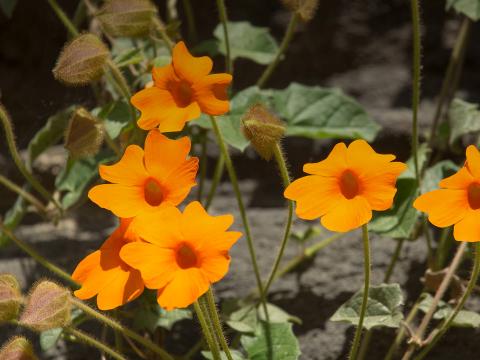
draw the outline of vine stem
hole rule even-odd
[[[0,120],[2,123],[4,130],[8,148],[12,158],[16,166],[23,176],[40,195],[46,200],[53,203],[61,213],[63,210],[61,206],[53,197],[49,192],[30,172],[26,167],[23,162],[21,158],[15,143],[15,136],[13,130],[11,119],[8,113],[4,107],[0,103]]]
[[[71,35],[73,37],[75,37],[79,35],[79,33],[75,26],[68,17],[55,0],[47,0],[53,10],[64,25],[65,27]]]
[[[220,360],[220,352],[218,346],[213,337],[213,335],[210,330],[210,328],[208,324],[202,307],[197,300],[194,304],[194,308],[202,329],[203,334],[205,338],[214,360]]]
[[[156,29],[160,35],[162,39],[166,44],[170,54],[172,54],[174,43],[170,38],[166,32],[164,24],[157,18],[154,18],[154,24]]]
[[[419,0],[411,0],[411,12],[413,32],[413,38],[412,42],[413,48],[413,72],[412,95],[412,110],[413,114],[412,123],[412,139],[411,148],[413,153],[415,173],[417,183],[420,187],[420,172],[418,158],[418,110],[420,99],[420,84],[421,62],[421,44],[420,21],[420,17]]]
[[[217,6],[219,13],[219,17],[222,24],[223,31],[224,35],[226,51],[226,72],[233,75],[233,65],[231,56],[231,52],[229,36],[228,29],[228,20],[227,13],[225,5],[224,0],[216,0]]]
[[[369,237],[367,224],[362,226],[362,232],[364,255],[364,286],[362,302],[359,317],[359,322],[355,332],[353,343],[349,355],[349,360],[356,360],[357,354],[359,348],[361,336],[363,328],[363,324],[368,302],[369,291],[370,281],[370,273],[371,269]]]
[[[288,203],[288,210],[287,221],[285,226],[284,235],[277,255],[269,277],[264,288],[265,294],[268,294],[268,291],[272,283],[275,278],[278,268],[283,257],[284,251],[288,242],[290,235],[291,227],[293,219],[293,207],[294,209],[293,201],[289,200]],[[273,153],[278,166],[283,183],[284,187],[285,188],[289,186],[291,181],[287,166],[286,161],[280,146],[277,141],[273,149]]]
[[[65,280],[78,288],[78,284],[72,279],[70,275],[60,268],[53,264],[48,260],[36,252],[32,247],[15,236],[10,230],[6,228],[0,219],[0,230],[8,236],[17,246],[31,257],[41,265],[61,278]]]
[[[197,41],[196,31],[196,27],[194,13],[190,0],[183,0],[182,2],[185,13],[187,20],[188,32],[189,38],[191,42],[196,43]]]
[[[126,327],[119,322],[97,311],[78,299],[73,297],[71,299],[72,304],[81,310],[86,314],[91,317],[99,321],[113,329],[136,341],[144,346],[153,352],[159,355],[162,359],[167,360],[174,360],[172,356],[163,349],[151,341],[145,338]]]
[[[0,175],[0,183],[13,192],[17,193],[19,196],[23,198],[34,206],[41,212],[46,215],[48,212],[45,206],[33,195],[23,189],[19,186],[14,183],[7,178],[2,175]]]
[[[64,327],[64,331],[72,335],[77,339],[87,345],[97,348],[100,352],[105,353],[109,355],[113,358],[119,360],[127,360],[127,358],[116,351],[112,349],[108,346],[89,335],[72,327]]]
[[[197,200],[201,202],[202,199],[204,186],[206,177],[207,165],[208,158],[207,157],[207,143],[208,138],[206,129],[201,129],[199,134],[200,140],[200,148],[201,146],[200,155],[200,170],[199,168],[200,178],[198,188],[197,196]]]
[[[267,82],[275,69],[279,63],[283,55],[286,51],[292,39],[297,25],[300,18],[297,12],[292,12],[290,20],[288,26],[277,53],[273,61],[269,64],[260,77],[256,84],[260,88],[264,87],[266,82]]]
[[[268,320],[268,312],[266,304],[266,298],[264,290],[256,257],[255,248],[251,234],[250,227],[238,182],[237,176],[230,156],[226,145],[215,118],[214,116],[210,116],[211,122],[220,150],[220,151],[224,158],[227,171],[229,175],[239,208],[240,213],[244,227],[249,251],[256,280],[261,302]]]
[[[205,204],[205,208],[207,211],[209,207],[210,207],[221,179],[224,172],[225,164],[225,158],[222,153],[220,153],[215,167],[210,188]]]
[[[131,92],[128,84],[125,78],[120,70],[116,64],[109,58],[107,61],[107,66],[110,71],[112,75],[113,80],[117,85],[126,101],[129,105],[130,113],[132,121],[136,122],[136,112],[133,106],[130,101],[131,96]]]
[[[209,314],[214,329],[221,346],[228,360],[233,360],[230,350],[225,338],[219,316],[217,310],[215,299],[211,286],[205,296]]]
[[[457,269],[460,264],[467,244],[466,242],[462,242],[458,248],[456,253],[441,283],[436,292],[429,309],[423,318],[417,330],[414,335],[413,340],[401,360],[406,360],[410,359],[414,352],[418,343],[420,343],[435,312],[437,308],[440,301],[444,295]]]
[[[480,242],[475,242],[475,257],[474,264],[470,279],[467,287],[461,299],[453,311],[448,318],[440,327],[437,331],[432,332],[431,339],[427,339],[428,343],[426,346],[414,360],[419,360],[423,359],[449,329],[459,312],[463,307],[467,299],[468,299],[476,285],[480,272]]]

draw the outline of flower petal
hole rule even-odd
[[[477,148],[473,145],[471,145],[467,147],[466,152],[466,167],[467,167],[474,178],[480,178],[480,153]]]
[[[221,74],[215,74],[209,75],[198,81],[192,85],[195,100],[197,101],[202,112],[211,115],[221,115],[227,113],[229,110],[229,103],[227,89],[232,80],[232,76],[229,74],[223,73]]]
[[[309,174],[318,175],[328,177],[339,176],[347,167],[347,163],[346,159],[347,149],[346,145],[343,143],[337,143],[334,147],[326,159],[322,161],[315,163],[308,163],[303,166],[303,171]]]
[[[153,67],[152,72],[152,77],[154,82],[154,86],[160,89],[165,90],[169,90],[169,84],[172,82],[177,82],[181,80],[176,75],[172,64],[161,67]]]
[[[342,232],[346,232],[359,227],[367,223],[371,220],[372,214],[371,208],[366,199],[361,196],[356,196],[355,198],[349,199],[344,198],[338,202],[334,208],[330,210],[321,218],[321,222],[324,227],[331,231]]]
[[[178,240],[182,238],[182,235],[180,231],[180,226],[181,212],[176,207],[170,206],[166,206],[154,211],[143,212],[134,218],[132,225],[139,236],[146,241],[164,248],[173,248],[177,246]],[[153,227],[152,224],[156,224]]]
[[[182,270],[175,272],[175,275],[171,282],[162,289],[159,288],[157,300],[160,306],[161,306],[167,310],[171,310],[177,308],[185,308],[193,303],[208,290],[210,283],[202,271],[196,268],[190,268],[188,269]]]
[[[233,223],[233,216],[231,215],[212,216],[207,213],[203,207],[197,200],[188,204],[184,210],[181,219],[181,225],[182,233],[185,239],[193,240],[197,239],[208,238],[215,234],[223,234]]]
[[[83,284],[97,269],[99,265],[100,261],[100,257],[101,255],[99,249],[86,257],[78,264],[71,277],[78,283]],[[90,297],[95,296],[91,295]]]
[[[192,187],[196,185],[195,180],[199,165],[198,164],[198,158],[194,157],[187,160],[166,178],[163,182],[166,192],[165,202],[174,206],[180,204],[188,195]]]
[[[143,187],[122,185],[123,184],[104,184],[95,186],[89,191],[88,196],[94,203],[103,208],[110,210],[118,217],[127,218],[133,217],[143,211],[148,210],[151,208],[145,200]]]
[[[448,227],[458,222],[465,217],[469,209],[468,199],[466,190],[461,190],[439,189],[423,194],[414,201],[413,206],[418,210],[428,213],[428,220],[434,225],[438,227]]]
[[[222,279],[227,273],[229,268],[230,260],[230,255],[226,254],[219,254],[215,256],[210,256],[205,258],[201,260],[201,270],[210,283],[216,282]]]
[[[184,42],[180,41],[174,46],[172,57],[172,61],[175,72],[179,78],[186,80],[193,84],[195,82],[199,79],[206,76],[211,72],[213,65],[212,61],[208,56],[196,57],[192,56],[188,50]]]
[[[312,220],[322,216],[334,208],[343,197],[339,188],[338,182],[335,177],[326,177],[315,175],[310,175],[298,179],[292,182],[285,190],[284,195],[287,199],[296,201],[296,213],[299,218],[307,220]]]
[[[99,175],[105,180],[114,183],[134,186],[143,184],[148,176],[144,166],[144,152],[142,148],[136,145],[129,145],[126,149],[124,154],[118,162],[112,165],[99,165]]]
[[[439,182],[439,186],[443,188],[450,189],[466,189],[474,180],[471,174],[466,167],[462,167],[458,172],[444,179]]]
[[[460,221],[454,225],[454,238],[458,241],[476,242],[480,241],[480,211],[471,211]]]

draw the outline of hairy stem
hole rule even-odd
[[[79,36],[79,32],[75,26],[68,17],[55,0],[47,0],[53,10],[57,16],[71,35],[73,37]]]
[[[23,189],[19,186],[14,183],[7,178],[2,175],[0,175],[0,183],[13,192],[17,193],[19,196],[23,198],[34,206],[42,213],[43,213],[45,216],[48,212],[45,206],[33,195]]]
[[[217,6],[219,12],[219,16],[222,26],[224,35],[226,51],[226,72],[233,75],[233,65],[231,56],[231,52],[229,36],[228,29],[228,22],[227,13],[225,5],[224,0],[216,0]]]
[[[218,345],[214,339],[213,335],[209,326],[207,322],[206,317],[202,308],[202,307],[197,300],[194,304],[194,308],[198,319],[200,323],[204,337],[211,352],[214,360],[219,360],[221,359],[219,350]]]
[[[198,188],[197,196],[197,200],[201,202],[202,199],[204,186],[206,177],[207,165],[208,158],[207,157],[207,142],[208,138],[206,129],[201,129],[199,134],[200,140],[201,149],[200,154],[200,170],[199,168],[200,178]]]
[[[70,334],[83,343],[90,346],[98,349],[102,353],[108,354],[113,358],[119,360],[127,360],[127,358],[105,344],[101,342],[89,335],[72,327],[65,327],[64,330],[65,332]]]
[[[209,207],[210,207],[221,179],[224,172],[225,164],[225,158],[222,153],[220,153],[215,167],[210,188],[205,204],[205,208],[207,211]]]
[[[217,310],[216,304],[213,292],[211,286],[207,292],[206,297],[208,308],[210,318],[214,329],[221,346],[228,360],[233,360],[230,350],[225,338],[219,316]]]

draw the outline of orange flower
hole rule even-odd
[[[144,282],[147,288],[158,289],[157,301],[166,310],[188,307],[207,291],[210,285],[224,277],[228,270],[230,259],[228,252],[231,247],[242,234],[238,232],[226,231],[233,223],[232,215],[210,216],[198,202],[191,202],[182,213],[176,207],[168,207],[156,212],[146,213],[135,219],[139,235],[147,242],[140,242],[130,243],[124,246],[120,253],[121,258],[132,267],[140,270]]]
[[[480,154],[475,146],[471,145],[466,149],[466,163],[457,173],[440,181],[439,185],[441,189],[428,192],[422,195],[415,200],[413,206],[418,210],[428,213],[428,218],[431,223],[438,227],[446,227],[454,225],[454,238],[458,241],[462,241],[475,242],[480,241]]]
[[[406,169],[406,164],[391,161],[395,159],[394,155],[385,155],[376,153],[365,140],[355,140],[348,147],[343,143],[337,144],[326,159],[320,162],[305,164],[302,170],[311,175],[295,180],[284,192],[285,197],[297,202],[296,214],[302,219],[311,220],[321,217],[321,222],[324,227],[332,231],[345,232],[361,226],[369,222],[372,216],[372,210],[380,211],[389,209],[392,205],[396,190],[395,185],[397,177]]]
[[[199,117],[201,112],[212,115],[220,115],[229,111],[229,105],[227,93],[227,88],[232,80],[232,76],[226,73],[210,74],[213,64],[209,57],[193,57],[188,50],[183,42],[179,42],[173,49],[172,63],[166,66],[153,68],[152,73],[154,86],[141,90],[131,98],[131,103],[142,112],[137,126],[147,131],[158,126],[160,132],[169,132],[182,130],[186,122]]]
[[[100,310],[108,310],[113,309],[137,298],[144,291],[144,285],[139,271],[132,268],[122,261],[119,255],[120,249],[127,243],[140,240],[133,229],[132,219],[121,219],[120,225],[104,243],[100,249],[89,255],[80,262],[73,273],[72,278],[83,286],[74,292],[75,296],[83,300],[92,298],[97,295],[97,305]]]
[[[190,139],[186,137],[176,140],[170,140],[157,130],[151,130],[148,135],[145,142],[145,151],[137,145],[128,146],[122,158],[118,163],[109,166],[101,165],[99,169],[100,176],[113,184],[104,184],[93,187],[88,194],[89,198],[98,205],[111,211],[119,217],[124,218],[134,217],[144,211],[150,211],[164,205],[171,205],[175,206],[182,202],[195,184],[195,178],[198,168],[198,157],[186,159],[191,147]]]

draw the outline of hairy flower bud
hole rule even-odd
[[[66,84],[75,86],[88,84],[98,79],[103,74],[105,65],[109,57],[109,51],[106,45],[96,36],[88,32],[77,37],[70,42],[66,44],[59,57],[53,72],[56,79]]]
[[[152,4],[150,0],[107,0],[96,16],[101,24],[105,32],[114,37],[128,37],[143,36],[149,33],[152,23],[157,12],[156,7]]]
[[[284,135],[285,129],[285,124],[273,114],[262,104],[256,104],[251,107],[244,116],[242,120],[242,130],[245,136],[250,142],[259,155],[266,160],[270,160],[273,154],[274,148]]]
[[[7,274],[0,274],[0,323],[6,321],[12,320],[17,318],[22,302],[23,301],[19,285],[16,279],[13,275]]]
[[[36,284],[30,294],[26,302],[26,305],[19,322],[23,325],[40,332],[59,327],[62,327],[69,324],[71,319],[71,314],[70,293],[67,289],[62,287],[51,281],[45,280]]]
[[[291,11],[297,13],[300,18],[303,22],[307,22],[311,20],[315,15],[318,5],[318,0],[282,0],[285,6]]]
[[[103,142],[105,133],[104,128],[100,121],[92,115],[89,111],[81,107],[74,110],[65,134],[65,147],[73,158],[80,158],[90,156],[97,154]]]
[[[23,337],[14,337],[4,344],[0,350],[0,359],[5,360],[37,360],[37,358],[33,352],[33,347],[27,339]]]

